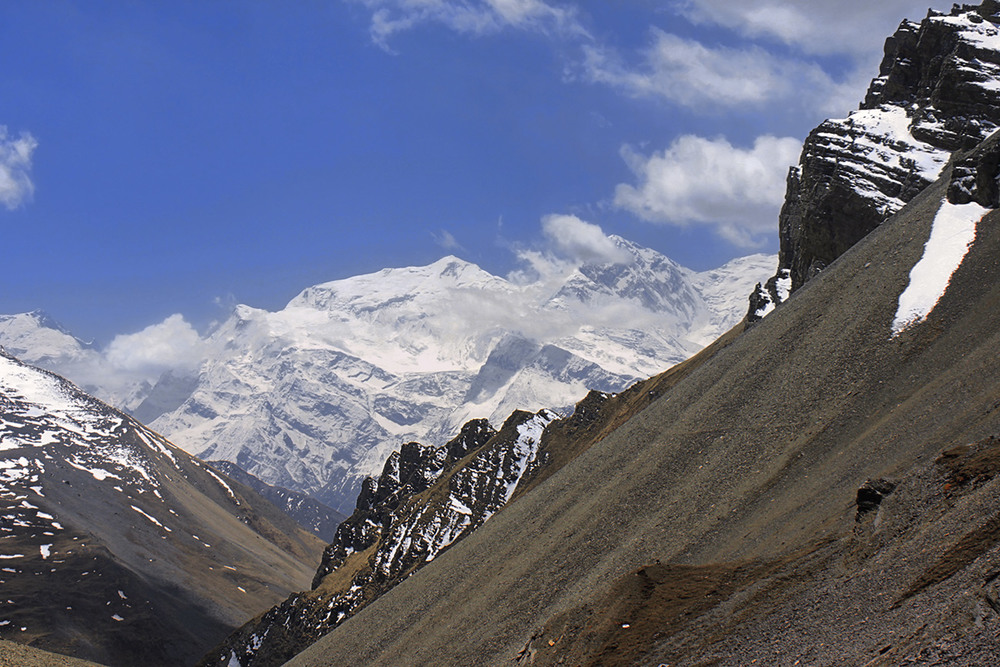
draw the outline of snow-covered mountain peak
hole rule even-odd
[[[184,404],[153,422],[154,428],[201,456],[233,461],[267,482],[313,494],[336,507],[349,508],[362,477],[373,472],[402,441],[448,439],[470,418],[487,418],[499,424],[515,409],[569,408],[590,389],[613,392],[684,359],[701,348],[689,334],[704,338],[738,322],[740,307],[699,291],[694,273],[654,251],[617,238],[613,241],[633,260],[626,263],[585,264],[560,277],[523,285],[496,276],[452,255],[422,267],[393,268],[309,287],[276,313],[241,306],[209,339],[208,348],[216,351],[203,368],[196,388]],[[720,273],[717,289],[730,277],[734,295],[741,295],[774,266],[773,256],[746,274]],[[733,312],[715,313],[714,304],[722,304]]]
[[[18,356],[29,352],[34,360],[68,358],[74,358],[85,354],[84,350],[91,349],[91,345],[75,337],[45,312],[37,310],[31,312],[9,315],[0,315],[0,336],[11,353]]]
[[[241,305],[203,341],[204,361],[197,375],[164,376],[136,406],[158,431],[191,453],[235,463],[266,482],[312,494],[336,507],[350,509],[361,477],[375,472],[390,452],[409,440],[444,441],[472,418],[486,418],[499,425],[513,410],[569,409],[590,389],[613,392],[685,359],[740,319],[740,309],[718,297],[729,280],[732,294],[743,295],[774,266],[774,258],[744,274],[722,272],[711,289],[703,292],[696,274],[659,253],[614,236],[612,240],[624,261],[572,265],[556,260],[545,278],[528,283],[497,277],[467,261],[449,255],[429,265],[388,269],[308,287],[277,312]],[[53,369],[77,380],[69,368]],[[98,351],[84,350],[106,365]]]
[[[627,262],[595,262],[582,264],[572,272],[548,301],[545,308],[563,311],[578,309],[581,305],[591,309],[592,315],[583,317],[590,324],[616,326],[622,314],[613,305],[631,304],[634,316],[647,317],[652,314],[660,316],[662,326],[667,324],[672,334],[680,336],[693,325],[699,326],[706,317],[702,300],[690,280],[693,273],[660,253],[612,235],[611,239],[631,260]],[[675,326],[669,326],[666,319],[672,319]]]
[[[349,314],[362,319],[378,311],[383,311],[438,294],[443,291],[464,290],[486,290],[509,291],[514,289],[506,280],[493,276],[476,265],[452,256],[447,256],[427,266],[394,268],[325,283],[308,288],[290,301],[288,307],[306,307]]]

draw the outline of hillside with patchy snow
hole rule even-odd
[[[228,481],[128,416],[91,397],[61,377],[27,365],[0,352],[0,578],[6,602],[0,610],[0,637],[107,664],[173,665],[192,661],[241,621],[308,582],[320,545],[247,487]]]

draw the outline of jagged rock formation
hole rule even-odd
[[[779,263],[776,275],[756,288],[750,298],[748,322],[756,322],[937,179],[953,151],[975,147],[1000,126],[1000,3],[988,0],[980,5],[955,5],[949,13],[930,12],[920,24],[904,20],[895,34],[886,40],[884,60],[858,111],[841,120],[827,120],[807,136],[798,165],[790,170],[785,202],[779,215]]]
[[[378,480],[366,478],[354,514],[341,524],[332,543],[326,548],[311,591],[294,595],[239,630],[205,658],[201,664],[226,666],[238,663],[242,667],[280,665],[327,632],[434,559],[447,548],[482,525],[510,501],[522,481],[541,464],[538,455],[544,429],[557,417],[547,410],[536,414],[516,411],[497,432],[484,418],[466,423],[458,436],[439,448],[411,442],[389,457]]]
[[[295,491],[267,484],[228,461],[208,461],[207,463],[216,470],[237,481],[251,488],[316,536],[327,542],[332,541],[338,526],[348,517],[306,495]]]
[[[192,662],[248,617],[307,583],[312,570],[307,564],[320,553],[320,543],[250,489],[216,473],[131,418],[88,395],[59,376],[21,363],[0,351],[0,577],[6,603],[0,608],[0,637],[41,648],[112,665],[174,665]]]

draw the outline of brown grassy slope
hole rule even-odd
[[[489,521],[481,529],[295,659],[293,665],[508,664],[553,618],[602,599],[611,583],[654,562],[694,566],[774,561],[844,535],[858,486],[868,478],[902,476],[942,450],[1000,433],[1000,223],[994,213],[981,222],[979,238],[928,321],[892,340],[889,328],[910,268],[919,258],[946,184],[933,186],[804,288],[782,308],[707,360],[659,399]],[[839,648],[864,654],[881,635],[839,634],[858,643]],[[826,572],[838,559],[822,551],[815,572]],[[843,628],[852,620],[832,615],[825,623]]]

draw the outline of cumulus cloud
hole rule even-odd
[[[736,148],[723,138],[709,139],[686,134],[677,139],[664,151],[646,156],[627,146],[622,149],[622,156],[639,181],[636,185],[624,184],[617,185],[614,201],[617,206],[630,211],[646,221],[683,226],[698,224],[714,227],[718,234],[735,245],[747,247],[759,246],[761,236],[775,229],[777,217],[784,195],[788,167],[796,163],[802,146],[800,140],[770,136],[758,137],[751,148]]]
[[[869,61],[880,54],[885,38],[893,32],[902,17],[918,20],[923,17],[927,5],[935,5],[945,10],[953,3],[932,0],[926,3],[915,3],[911,0],[842,0],[836,3],[825,0],[684,0],[677,3],[683,15],[697,23],[719,25],[753,38],[769,38],[795,47],[806,53],[822,55],[842,54]]]
[[[523,288],[530,288],[543,293],[562,285],[568,276],[584,264],[593,263],[603,264],[608,263],[631,264],[635,258],[605,233],[599,225],[587,222],[574,215],[552,214],[542,217],[541,222],[543,238],[541,243],[531,247],[515,247],[511,249],[521,266],[508,274],[507,279]]]
[[[34,190],[34,185],[30,176],[32,164],[32,155],[38,144],[34,137],[30,133],[23,132],[15,139],[9,136],[6,126],[0,125],[0,200],[10,211],[31,200]]]
[[[460,33],[478,35],[495,33],[507,28],[513,28],[547,34],[563,34],[586,35],[585,31],[578,21],[576,10],[573,6],[561,6],[540,0],[352,0],[367,7],[372,13],[370,32],[374,42],[387,49],[390,38],[395,34],[409,30],[423,24],[439,24]]]
[[[137,333],[118,335],[111,342],[105,351],[105,355],[109,363],[116,369],[122,372],[155,377],[169,369],[188,371],[195,370],[204,358],[204,341],[195,329],[179,314],[173,314],[160,323],[149,326]]]
[[[674,103],[693,108],[762,106],[783,100],[815,107],[822,111],[837,110],[836,105],[842,104],[841,83],[833,80],[822,68],[814,63],[778,57],[759,47],[738,48],[709,46],[652,27],[652,43],[641,52],[638,65],[629,63],[618,53],[605,47],[590,45],[584,47],[583,77],[592,82],[606,84],[635,97],[659,97]]]
[[[612,239],[608,237],[598,225],[586,222],[574,215],[553,214],[543,217],[542,222],[543,233],[558,254],[576,264],[595,263],[631,263],[633,257]]]

